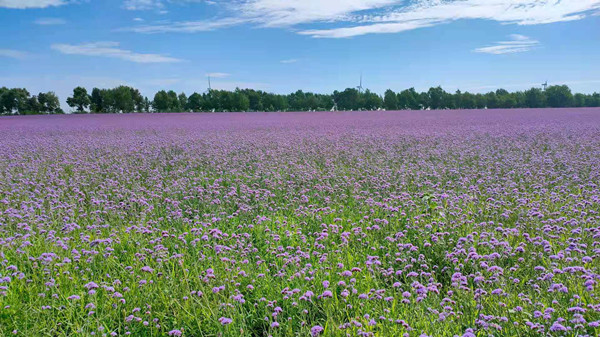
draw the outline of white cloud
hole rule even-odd
[[[51,48],[64,54],[75,55],[98,56],[105,57],[116,58],[138,63],[168,63],[181,62],[182,60],[175,58],[158,54],[147,54],[137,53],[127,50],[119,49],[119,42],[96,42],[77,45],[61,44],[53,44]]]
[[[299,60],[295,59],[287,59],[285,60],[281,60],[280,63],[285,64],[290,64],[295,63]]]
[[[499,41],[494,45],[475,49],[474,52],[492,54],[498,55],[503,54],[508,54],[524,52],[532,50],[540,45],[539,41],[530,38],[526,36],[517,34],[512,34],[509,41]]]
[[[299,34],[304,35],[308,35],[315,38],[344,38],[375,33],[396,33],[432,26],[441,22],[417,21],[408,21],[410,22],[388,23],[383,23],[340,28],[325,30],[308,30],[300,31]]]
[[[66,24],[66,21],[64,19],[58,18],[40,18],[34,21],[34,23],[38,25],[61,25]]]
[[[251,0],[242,2],[237,9],[244,16],[260,22],[265,26],[272,27],[282,27],[305,23],[335,21],[346,21],[351,14],[362,11],[388,7],[388,6],[402,2],[397,0],[290,0]]]
[[[164,8],[164,5],[161,0],[125,0],[123,7],[128,10],[143,10],[160,9]]]
[[[206,76],[213,78],[222,78],[229,77],[230,75],[229,73],[215,72],[211,73],[207,73]]]
[[[0,49],[0,57],[5,57],[17,59],[23,59],[27,58],[30,54],[26,52],[16,50],[8,49]]]
[[[600,8],[600,0],[557,1],[553,0],[456,0],[448,1],[426,0],[418,0],[409,6],[393,9],[384,14],[364,16],[356,19],[357,24],[352,27],[300,31],[301,34],[324,38],[337,38],[376,33],[393,33],[441,24],[464,19],[480,19],[496,21],[505,24],[532,25],[577,20],[584,18],[592,10]]]
[[[143,22],[144,20],[144,19],[137,17],[132,20],[138,22]]]
[[[249,21],[244,19],[234,18],[228,18],[224,19],[211,21],[207,20],[203,21],[190,21],[184,22],[164,23],[131,27],[122,30],[131,31],[139,33],[156,33],[179,32],[191,33],[211,31],[222,28],[230,27],[244,23]]]
[[[192,32],[207,31],[242,24],[249,24],[261,27],[292,27],[303,25],[297,33],[318,38],[339,38],[378,33],[394,33],[447,23],[458,20],[471,19],[491,20],[504,24],[531,25],[577,20],[581,19],[600,9],[600,0],[418,0],[242,0],[238,0],[224,5],[231,15],[208,20],[166,23],[130,28],[129,30],[144,33],[175,32]],[[317,23],[327,27],[316,29],[304,26]]]
[[[61,0],[0,0],[0,7],[9,8],[19,9],[34,8],[44,8],[52,6],[58,6],[66,4],[69,1]]]

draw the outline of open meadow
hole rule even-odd
[[[368,112],[80,115],[0,117],[0,336],[424,336],[600,336],[600,109],[578,109]]]

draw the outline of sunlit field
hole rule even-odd
[[[154,114],[4,117],[0,119],[0,336],[385,336],[599,336],[600,326],[600,109],[535,110],[205,114]]]

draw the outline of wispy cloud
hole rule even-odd
[[[206,76],[213,78],[225,78],[230,76],[230,74],[229,73],[217,72],[213,72],[211,73],[207,73]]]
[[[5,57],[17,59],[24,59],[30,56],[30,54],[29,53],[17,50],[7,49],[0,49],[0,57]]]
[[[73,55],[80,55],[104,57],[116,58],[137,63],[171,63],[180,62],[184,60],[158,54],[150,54],[138,53],[127,50],[121,49],[120,50],[118,42],[96,42],[77,45],[63,44],[53,44],[51,48],[64,54]]]
[[[123,4],[123,7],[128,10],[143,10],[160,9],[164,8],[164,4],[159,0],[125,0]]]
[[[351,14],[369,10],[390,8],[389,6],[401,4],[404,1],[393,0],[300,0],[251,0],[244,1],[235,8],[242,16],[258,22],[267,27],[286,27],[305,23],[322,22],[345,21],[352,21]]]
[[[456,0],[444,1],[414,0],[411,5],[394,8],[385,13],[365,16],[355,18],[356,24],[351,27],[300,31],[300,34],[323,38],[338,38],[377,33],[393,33],[447,23],[454,21],[466,19],[479,19],[496,21],[505,24],[529,25],[544,24],[582,19],[593,10],[600,8],[600,0],[557,1],[553,0]]]
[[[58,18],[40,18],[34,21],[34,23],[38,25],[61,25],[66,24],[66,21],[64,19]]]
[[[285,60],[281,60],[280,63],[285,64],[290,64],[298,62],[298,59],[287,59]]]
[[[229,15],[207,20],[161,23],[129,28],[129,30],[144,33],[179,32],[193,32],[208,31],[238,25],[246,24],[261,27],[287,27],[303,26],[296,31],[300,34],[318,38],[343,38],[375,33],[395,33],[467,19],[478,19],[495,21],[505,24],[530,25],[579,20],[600,10],[600,0],[573,0],[567,1],[545,0],[368,0],[238,0],[223,4]],[[309,25],[319,23],[320,29],[313,29]],[[154,2],[150,0],[136,0],[146,2]]]
[[[44,8],[52,6],[58,6],[67,4],[70,1],[64,0],[0,0],[0,7],[17,9],[38,8]]]
[[[246,19],[240,18],[224,18],[226,19],[214,20],[193,21],[179,22],[172,22],[144,25],[121,29],[127,31],[131,31],[139,33],[145,33],[149,34],[156,33],[181,32],[188,33],[205,32],[238,25],[248,22]]]
[[[530,38],[526,36],[517,34],[509,35],[510,41],[500,41],[491,46],[483,47],[475,49],[474,52],[481,53],[493,54],[497,55],[504,54],[508,54],[526,52],[532,50],[540,45],[539,41]]]

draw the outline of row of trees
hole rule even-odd
[[[25,88],[12,88],[0,87],[0,114],[19,114],[23,115],[30,114],[60,114],[64,113],[60,106],[59,98],[57,96],[54,92],[41,92],[37,95],[31,95]]]
[[[138,89],[126,86],[119,86],[112,89],[104,89],[94,88],[90,96],[84,87],[78,87],[73,90],[73,95],[67,99],[67,104],[74,109],[74,113],[87,113],[88,111],[94,113],[116,113],[139,112],[147,112],[151,111],[151,105],[147,97],[142,96]]]
[[[547,87],[547,91],[535,87],[525,91],[510,92],[500,89],[484,94],[475,94],[459,91],[448,93],[440,87],[434,87],[425,92],[417,92],[414,87],[397,93],[388,89],[382,97],[368,90],[363,92],[353,88],[348,88],[341,92],[335,91],[329,95],[299,91],[286,95],[280,95],[252,89],[238,89],[234,91],[212,90],[202,93],[194,93],[188,97],[185,93],[162,90],[156,93],[152,101],[142,96],[137,89],[121,86],[110,90],[94,88],[90,97],[84,88],[76,88],[69,104],[79,112],[86,112],[89,105],[91,112],[102,113],[144,111],[162,112],[239,111],[298,111],[321,110],[370,110],[385,109],[389,110],[406,109],[418,110],[427,109],[471,109],[569,107],[600,107],[600,94],[596,93],[590,95],[580,94],[573,95],[569,87],[565,85]]]
[[[565,85],[549,86],[546,91],[535,87],[525,91],[509,92],[505,88],[483,94],[474,94],[458,90],[453,94],[447,92],[440,87],[431,88],[426,92],[418,93],[412,88],[396,93],[391,90],[387,90],[384,95],[384,108],[389,110],[402,109],[463,109],[530,108],[559,107],[600,107],[600,94],[596,93],[587,95],[578,93],[573,95],[569,87]]]
[[[118,113],[141,112],[214,112],[237,111],[298,111],[321,110],[373,110],[384,109],[388,110],[407,109],[417,110],[432,109],[472,109],[570,107],[600,107],[600,94],[573,94],[568,86],[564,85],[549,86],[546,91],[535,87],[524,91],[511,92],[501,89],[483,94],[476,94],[458,91],[450,93],[439,87],[433,87],[425,92],[418,92],[413,88],[397,92],[388,90],[381,96],[368,90],[362,91],[352,88],[327,94],[321,94],[299,91],[286,95],[275,94],[253,89],[238,89],[234,91],[212,90],[202,93],[193,93],[189,97],[184,93],[178,94],[174,91],[158,91],[151,100],[142,95],[138,89],[126,86],[121,86],[111,89],[93,88],[90,95],[84,87],[75,88],[71,97],[67,98],[67,104],[74,109],[75,113]],[[51,92],[31,96],[27,90],[16,88],[12,89],[0,88],[0,114],[61,113],[58,97]]]

